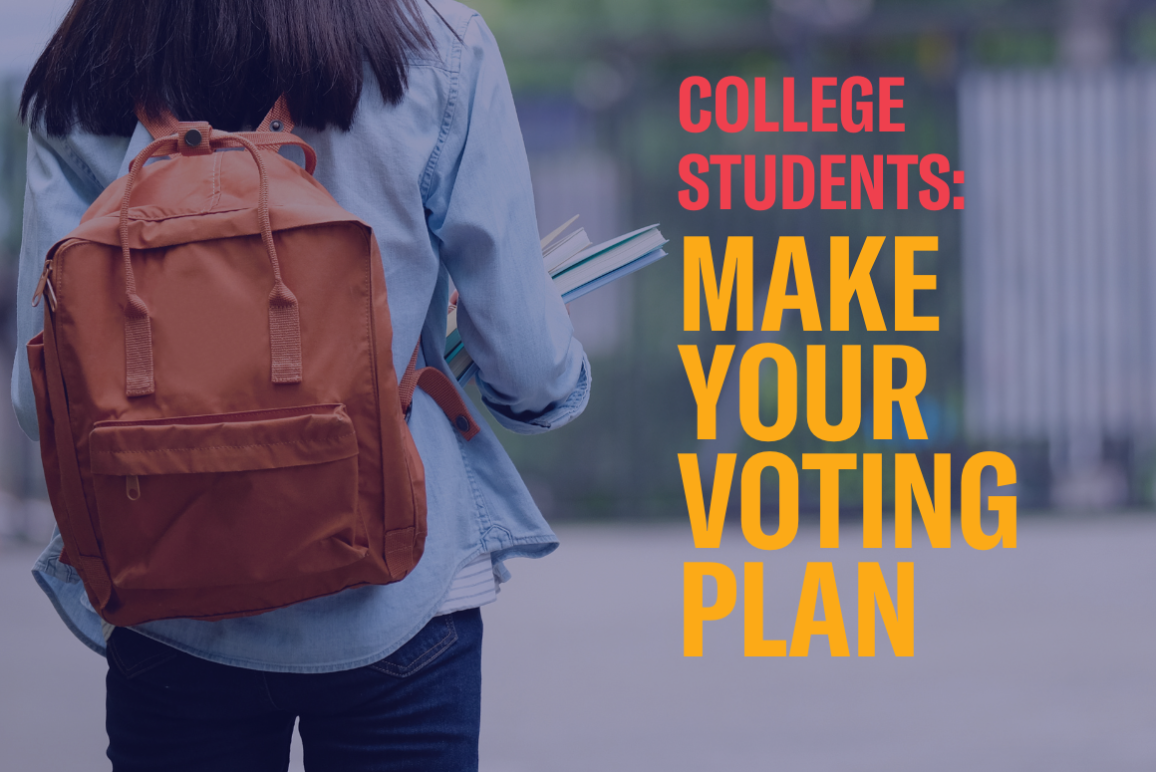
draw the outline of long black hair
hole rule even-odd
[[[405,94],[409,56],[433,47],[433,39],[415,0],[76,0],[32,69],[21,94],[20,115],[25,122],[41,124],[50,135],[64,135],[77,125],[96,134],[131,135],[136,123],[135,106],[141,106],[152,118],[169,109],[180,120],[206,120],[215,127],[230,131],[257,124],[282,92],[286,95],[295,123],[317,129],[332,125],[348,130],[362,89],[364,62],[372,67],[384,101],[395,104]]]

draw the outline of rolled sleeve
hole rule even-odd
[[[520,433],[534,433],[560,426],[580,413],[588,401],[590,381],[589,365],[556,287],[545,270],[538,239],[529,169],[508,80],[494,38],[479,16],[473,16],[462,38],[460,65],[443,126],[443,138],[423,182],[429,227],[438,242],[441,258],[460,293],[457,317],[463,344],[478,367],[476,378],[486,405],[504,427]]]
[[[589,400],[591,380],[590,369],[588,360],[583,353],[578,384],[562,402],[539,413],[512,414],[491,396],[492,391],[485,383],[478,383],[483,400],[500,425],[512,431],[523,434],[535,434],[545,432],[565,425],[583,412]]]

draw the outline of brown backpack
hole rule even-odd
[[[424,471],[405,419],[416,385],[432,395],[466,441],[479,431],[454,384],[433,367],[415,371],[416,351],[399,385],[391,351],[392,334],[382,261],[371,228],[341,208],[313,176],[315,152],[295,135],[282,99],[255,133],[219,133],[205,123],[147,122],[155,139],[93,204],[76,229],[49,251],[34,303],[45,297],[45,331],[28,343],[46,480],[65,550],[61,560],[78,570],[94,609],[116,626],[174,617],[216,619],[254,614],[355,586],[396,582],[412,571],[422,553],[426,533]],[[286,143],[303,147],[306,169],[276,154]]]

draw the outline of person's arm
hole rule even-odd
[[[580,343],[575,339],[567,310],[545,269],[539,243],[528,164],[508,80],[496,44],[481,18],[474,16],[463,35],[461,60],[441,143],[422,182],[430,230],[440,243],[440,254],[460,294],[457,319],[464,346],[478,367],[477,382],[484,401],[501,424],[516,432],[531,433],[556,428],[579,414],[589,398],[590,368]]]
[[[78,225],[82,216],[94,200],[117,175],[129,141],[125,138],[78,135],[66,138],[48,138],[33,130],[28,140],[27,173],[16,302],[17,316],[17,340],[11,386],[11,400],[21,427],[31,439],[38,440],[36,408],[25,344],[43,329],[43,307],[32,308],[31,302],[48,250]]]

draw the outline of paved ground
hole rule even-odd
[[[850,545],[834,552],[818,550],[816,532],[804,530],[795,544],[781,553],[758,554],[733,534],[715,554],[694,552],[686,527],[639,528],[573,527],[562,530],[563,548],[546,561],[512,563],[515,577],[486,615],[485,705],[482,746],[483,772],[562,772],[598,770],[857,772],[1150,771],[1156,768],[1156,606],[1155,515],[1090,519],[1024,519],[1018,549],[978,553],[961,544],[948,551],[864,552]],[[767,562],[767,637],[789,637],[806,560],[834,560],[853,650],[856,562],[876,559],[890,572],[898,558],[915,560],[916,657],[896,660],[886,645],[878,659],[831,659],[820,641],[808,659],[743,659],[740,617],[709,625],[703,659],[681,657],[681,563],[705,558],[740,568],[743,561]],[[0,554],[0,767],[4,770],[103,770],[102,661],[72,640],[26,574],[30,552],[11,548]],[[844,544],[853,544],[856,534],[844,531]]]

